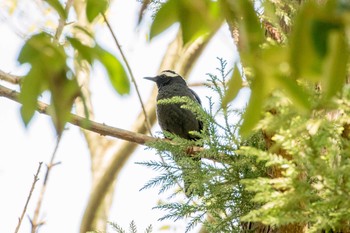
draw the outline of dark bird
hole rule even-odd
[[[203,122],[197,119],[194,113],[187,109],[181,108],[181,104],[157,104],[157,116],[159,124],[163,132],[166,131],[188,140],[196,140],[199,138],[189,132],[191,131],[196,131],[200,132],[203,128]],[[187,86],[186,81],[178,74],[170,70],[166,70],[154,77],[146,77],[144,78],[153,81],[157,84],[158,90],[157,100],[168,99],[177,96],[183,97],[186,96],[197,102],[201,105],[201,101],[197,94]],[[195,193],[201,195],[202,191],[196,191],[191,186],[191,180],[188,176],[189,172],[196,170],[200,170],[200,159],[196,158],[193,158],[198,169],[194,169],[186,168],[182,166],[184,183],[185,193],[188,196]]]

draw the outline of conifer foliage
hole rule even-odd
[[[217,74],[208,74],[208,88],[212,89],[214,95],[220,100],[218,104],[214,104],[211,98],[207,99],[211,108],[204,110],[196,103],[188,99],[178,98],[172,98],[164,101],[160,104],[182,103],[184,108],[192,110],[204,123],[204,130],[200,132],[193,132],[201,138],[196,141],[190,141],[171,135],[166,134],[170,141],[155,142],[150,144],[164,160],[160,161],[147,161],[142,164],[155,170],[159,171],[159,175],[147,183],[144,188],[160,187],[160,194],[169,189],[176,190],[171,197],[176,201],[163,203],[155,208],[164,210],[166,214],[160,220],[170,219],[175,220],[188,217],[190,221],[186,229],[190,231],[197,223],[204,223],[210,232],[238,232],[240,228],[240,217],[248,213],[258,205],[251,201],[253,193],[246,190],[240,180],[262,177],[266,177],[264,164],[257,161],[256,157],[236,153],[241,145],[250,145],[263,150],[264,145],[261,141],[262,137],[257,134],[244,141],[238,136],[238,128],[240,123],[233,119],[233,116],[241,117],[241,110],[233,108],[232,104],[222,107],[222,101],[227,90],[227,78],[231,73],[223,59],[219,59],[220,63]],[[181,169],[185,167],[189,170],[188,175],[194,188],[205,194],[198,196],[194,195],[183,203],[175,200],[176,194],[183,193]],[[205,148],[194,154],[188,154],[188,148],[201,146]],[[202,158],[202,165],[199,169],[191,156]],[[204,221],[208,216],[211,221]]]
[[[161,162],[146,162],[145,165],[160,171],[160,176],[150,181],[144,188],[160,185],[160,193],[181,183],[181,171],[174,161],[173,155],[178,155],[186,166],[193,169],[188,156],[202,157],[202,167],[191,174],[197,189],[203,188],[204,195],[191,197],[188,201],[162,204],[157,207],[166,211],[164,219],[177,219],[187,217],[191,219],[188,230],[201,221],[209,232],[350,232],[350,210],[349,205],[350,181],[349,169],[350,159],[349,141],[350,137],[349,51],[350,7],[347,1],[338,0],[314,1],[247,1],[243,0],[201,1],[175,1],[169,0],[159,8],[151,28],[151,38],[155,37],[175,22],[179,22],[185,43],[205,34],[208,30],[215,31],[218,23],[224,19],[228,22],[232,36],[237,46],[240,64],[228,72],[225,62],[221,60],[218,75],[209,74],[210,87],[218,96],[221,104],[217,107],[209,97],[210,108],[204,111],[189,101],[177,98],[164,101],[164,103],[183,103],[183,107],[193,110],[205,124],[204,131],[197,133],[201,139],[195,142],[187,141],[171,135],[173,141],[150,144],[165,160]],[[239,91],[247,85],[251,92],[246,109],[235,109],[232,103]],[[205,20],[198,16],[191,28],[187,23],[192,19],[180,13],[180,8],[204,16],[195,10],[205,10],[208,14]],[[198,153],[187,153],[190,146],[204,146]],[[164,14],[175,8],[179,10],[169,16],[169,21],[163,22]]]

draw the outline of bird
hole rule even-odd
[[[182,76],[171,70],[165,70],[155,77],[146,77],[143,78],[155,82],[158,88],[157,103],[157,110],[156,110],[158,122],[162,131],[171,133],[187,140],[199,140],[198,136],[189,132],[194,131],[201,132],[203,129],[203,122],[197,118],[193,112],[187,109],[182,108],[180,103],[168,104],[158,104],[158,100],[169,99],[176,96],[181,97],[187,97],[196,102],[201,106],[201,101],[198,95],[193,90],[188,87],[186,82]],[[187,169],[182,167],[185,193],[187,197],[194,195],[192,194],[202,195],[204,191],[194,190],[191,186],[191,179],[186,175],[190,172],[196,170],[196,171],[200,170],[200,158],[192,158],[198,169]]]

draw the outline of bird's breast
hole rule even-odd
[[[159,124],[162,130],[175,134],[183,138],[190,139],[193,137],[187,132],[192,131],[200,131],[200,126],[199,122],[194,114],[189,110],[185,109],[181,107],[181,103],[176,104],[157,104],[157,116]],[[169,99],[176,96],[187,96],[193,99],[193,96],[186,86],[186,89],[179,87],[174,87],[170,89],[166,88],[160,89],[157,98],[157,100],[165,99]]]

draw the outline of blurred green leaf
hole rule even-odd
[[[319,57],[323,59],[326,56],[328,48],[329,33],[334,30],[340,29],[340,25],[332,20],[331,21],[323,17],[323,20],[319,19],[315,19],[312,21],[311,32],[312,43],[316,53]]]
[[[326,100],[332,97],[339,91],[340,91],[344,84],[347,73],[347,66],[349,59],[349,49],[347,41],[346,41],[344,33],[340,31],[333,31],[329,36],[328,47],[329,47],[327,56],[326,56],[323,67],[322,86]]]
[[[336,10],[337,6],[336,1],[329,1],[324,6],[311,1],[306,3],[297,17],[293,32],[291,38],[291,62],[295,78],[301,78],[315,82],[321,82],[322,91],[326,100],[335,95],[342,87],[345,81],[346,73],[346,67],[348,60],[349,52],[348,45],[345,38],[345,31],[344,22],[341,14]]]
[[[92,39],[94,39],[94,36],[93,35],[89,30],[82,26],[76,25],[75,24],[74,29],[79,31],[90,37]]]
[[[240,46],[241,52],[245,57],[249,57],[250,59],[254,59],[260,47],[265,40],[264,33],[262,26],[253,5],[252,1],[240,0],[234,1],[229,1],[229,4],[231,4],[234,10],[236,19],[238,23],[239,27],[240,35]]]
[[[270,45],[270,46],[263,48],[261,55],[265,58],[258,63],[259,69],[263,74],[264,79],[266,84],[268,81],[268,88],[267,92],[271,92],[276,89],[280,90],[286,93],[290,99],[300,111],[305,112],[309,111],[311,107],[310,97],[305,91],[302,86],[298,85],[296,80],[290,77],[290,66],[288,63],[289,49],[285,47],[278,46],[274,46]]]
[[[177,16],[178,10],[178,0],[170,0],[166,2],[165,2],[158,11],[151,26],[150,33],[150,39],[152,39],[164,31],[168,28],[178,20],[178,14]]]
[[[175,23],[179,22],[181,26],[184,44],[195,39],[199,37],[215,31],[219,28],[223,20],[220,12],[219,3],[214,1],[206,0],[194,0],[190,1],[184,0],[169,0],[161,6],[160,10],[157,13],[151,27],[150,35],[150,39],[152,39]]]
[[[335,6],[328,4],[327,7],[316,3],[313,1],[308,1],[302,8],[296,18],[294,29],[291,35],[291,64],[296,78],[302,78],[316,82],[320,81],[323,71],[323,64],[325,57],[329,51],[329,36],[332,31],[337,30],[341,30],[342,24],[338,14],[333,11]]]
[[[67,79],[67,71],[63,68],[54,78],[50,80],[51,101],[52,111],[53,111],[52,118],[55,126],[58,133],[61,133],[64,129],[65,124],[70,120],[71,113],[71,109],[75,99],[80,93],[80,89],[76,79],[75,78],[71,79]]]
[[[321,62],[314,49],[314,45],[312,43],[311,34],[312,18],[315,13],[316,5],[310,1],[311,2],[306,2],[304,6],[297,16],[295,22],[294,30],[291,35],[290,45],[291,49],[291,63],[296,79],[301,77],[303,78],[307,78],[308,80],[317,81],[318,77],[315,73],[320,73],[321,64],[319,63]]]
[[[21,88],[21,93],[19,97],[22,104],[21,112],[22,118],[26,126],[29,123],[37,107],[37,99],[47,86],[46,76],[49,66],[45,66],[46,62],[48,62],[46,59],[46,55],[51,54],[55,54],[55,48],[51,47],[51,38],[48,34],[44,33],[40,33],[31,37],[26,42],[19,53],[18,60],[21,64],[28,63],[31,65],[31,69],[25,77],[24,77]]]
[[[124,68],[118,59],[113,55],[101,47],[97,45],[91,47],[84,45],[78,40],[75,38],[66,38],[71,44],[78,52],[78,56],[87,61],[92,65],[95,60],[98,60],[104,67],[107,71],[110,81],[115,90],[121,95],[129,93],[130,89],[130,85],[128,77],[126,72]]]
[[[109,2],[108,0],[87,0],[86,3],[86,12],[87,18],[90,23],[101,13],[103,13],[107,10]]]
[[[239,91],[242,87],[242,78],[237,66],[235,66],[233,71],[231,79],[228,82],[228,88],[224,97],[222,101],[222,107],[224,107],[225,108],[231,101],[235,99]]]
[[[279,81],[279,85],[284,91],[299,110],[303,112],[309,112],[312,106],[311,107],[310,97],[307,92],[305,92],[301,86],[297,84],[297,82],[289,77],[283,76],[278,76],[276,77]]]
[[[267,94],[266,92],[266,88],[264,84],[264,81],[260,78],[262,77],[256,77],[256,79],[254,83],[251,87],[251,94],[249,102],[246,110],[244,114],[244,120],[241,127],[239,132],[242,137],[246,137],[252,134],[253,129],[261,118],[264,100]]]
[[[64,20],[68,19],[67,18],[67,13],[64,8],[61,4],[59,0],[46,0],[47,3],[56,10],[60,17]]]
[[[78,39],[71,37],[67,37],[68,42],[69,41],[73,48],[77,50],[79,55],[84,59],[85,59],[91,66],[95,57],[96,59],[96,55],[94,52],[93,48],[92,48],[81,43]]]
[[[27,125],[30,121],[37,107],[37,100],[42,93],[47,90],[51,93],[51,102],[50,111],[54,125],[58,134],[62,133],[64,126],[68,120],[74,99],[80,92],[79,87],[74,76],[68,78],[66,73],[70,71],[66,63],[67,58],[63,46],[53,42],[54,41],[51,36],[45,33],[40,33],[29,38],[22,48],[19,55],[18,60],[21,64],[27,63],[30,64],[31,68],[27,75],[24,77],[19,98],[22,104],[21,113],[23,121]]]
[[[206,35],[217,30],[221,26],[222,20],[220,12],[219,4],[218,2],[198,0],[186,1],[188,0],[181,0],[181,4],[179,5],[178,14],[181,27],[183,35],[183,40],[184,44],[194,40],[199,37]]]
[[[98,56],[97,58],[102,64],[106,69],[108,73],[110,81],[112,85],[117,92],[122,95],[124,94],[128,94],[130,91],[130,83],[126,72],[123,66],[117,58],[113,55],[107,51],[101,48],[96,46],[96,51]]]
[[[22,104],[21,111],[20,111],[24,124],[27,126],[32,118],[37,108],[37,99],[41,93],[42,85],[42,80],[43,76],[41,70],[37,68],[32,68],[23,80],[22,82],[21,91],[19,98],[19,99]]]

